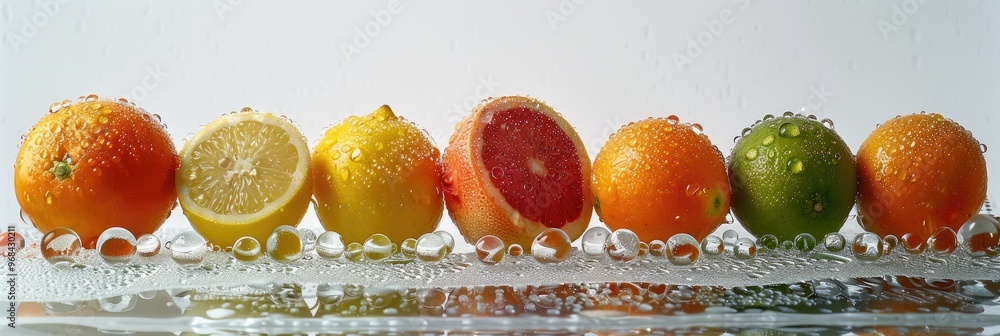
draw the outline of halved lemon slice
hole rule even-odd
[[[251,236],[264,243],[269,235],[279,225],[297,225],[303,217],[309,205],[311,193],[310,155],[306,140],[300,131],[286,119],[245,108],[240,112],[225,115],[204,126],[180,151],[181,165],[176,174],[179,201],[184,213],[196,231],[213,244],[223,247],[232,246],[237,239],[244,236]]]

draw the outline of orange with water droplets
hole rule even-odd
[[[946,227],[956,231],[981,208],[985,199],[987,184],[986,162],[980,144],[970,132],[957,123],[936,113],[921,113],[896,117],[877,127],[862,144],[857,154],[858,190],[858,204],[862,225],[865,229],[883,236],[891,234],[900,237],[908,233],[919,234],[926,239],[939,228]]]
[[[76,102],[67,101],[51,105],[50,112],[41,118],[26,135],[15,162],[14,187],[19,205],[40,231],[47,232],[58,227],[70,228],[77,232],[85,248],[94,248],[100,234],[110,227],[126,228],[136,236],[152,233],[166,220],[176,203],[174,175],[179,163],[177,152],[164,126],[159,123],[158,117],[124,101],[99,99],[95,96],[87,96]]]
[[[519,96],[508,96],[484,100],[457,125],[443,156],[444,166],[443,184],[448,212],[467,242],[473,243],[483,236],[494,235],[506,243],[529,247],[539,233],[549,228],[561,229],[573,240],[579,237],[589,224],[593,204],[590,183],[591,162],[585,148],[576,132],[560,114],[540,100]]]
[[[725,166],[720,152],[701,131],[701,125],[682,123],[674,116],[666,118],[651,118],[625,125],[609,138],[595,159],[592,183],[597,212],[603,222],[611,229],[629,229],[636,233],[642,241],[665,240],[679,233],[688,233],[699,241],[713,231],[724,221],[730,205],[730,190]]]

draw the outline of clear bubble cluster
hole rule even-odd
[[[639,250],[640,240],[636,234],[630,230],[626,229],[618,229],[611,233],[607,240],[606,249],[606,253],[612,260],[622,262],[628,262],[634,259],[638,256]]]

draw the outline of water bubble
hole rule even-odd
[[[80,239],[76,232],[71,229],[63,227],[59,227],[47,232],[42,238],[40,246],[43,258],[50,263],[54,265],[63,265],[75,263],[75,258],[81,249],[82,244]]]
[[[765,146],[769,146],[770,145],[774,142],[775,138],[774,136],[769,134],[763,138],[761,144]]]
[[[980,143],[980,148],[982,153],[986,153],[988,149],[987,145],[984,143]]]
[[[135,258],[136,252],[136,240],[133,234],[126,229],[119,227],[113,227],[104,231],[99,237],[97,244],[97,250],[102,259],[108,264],[113,265],[118,265],[130,263]]]
[[[532,243],[531,254],[539,263],[556,263],[564,261],[569,257],[572,250],[570,237],[565,232],[559,229],[552,228],[548,228],[537,235]]]
[[[823,243],[827,250],[831,252],[838,252],[843,250],[846,246],[846,240],[843,235],[837,232],[830,232],[823,237]]]
[[[584,253],[589,256],[599,256],[604,254],[605,247],[607,240],[610,235],[610,231],[602,227],[596,226],[587,230],[583,235],[581,239],[581,246]]]
[[[787,241],[783,241],[779,244],[781,249],[787,251],[792,251],[796,249],[795,244],[793,240],[785,240]]]
[[[189,265],[201,263],[205,256],[209,252],[209,248],[205,239],[194,231],[186,231],[177,235],[165,245],[170,251],[172,259],[179,265]]]
[[[963,250],[972,257],[976,258],[997,255],[1000,247],[1000,223],[995,218],[988,215],[978,214],[969,219],[958,231],[958,239]]]
[[[899,241],[897,237],[893,235],[887,235],[882,238],[883,250],[883,255],[889,255],[895,248],[898,244]]]
[[[498,237],[491,235],[487,235],[480,238],[475,245],[475,251],[479,260],[486,264],[496,264],[502,261],[506,253],[506,247],[503,241]]]
[[[364,256],[363,245],[357,242],[352,242],[345,247],[343,255],[348,261],[357,262],[362,260]]]
[[[295,227],[288,225],[281,225],[274,229],[267,239],[266,246],[266,251],[269,256],[276,261],[289,262],[297,260],[302,256],[303,245],[298,231]]]
[[[640,241],[639,246],[639,250],[638,257],[640,257],[644,256],[648,254],[649,247],[647,243],[643,242]]]
[[[753,160],[757,158],[758,154],[758,153],[757,149],[753,148],[752,148],[747,151],[746,151],[744,157],[745,155],[746,160]]]
[[[437,262],[442,260],[448,255],[448,251],[445,240],[441,235],[434,233],[429,233],[421,236],[416,243],[416,258],[425,262]]]
[[[440,231],[435,231],[434,234],[440,235],[445,244],[446,250],[446,254],[450,254],[453,250],[455,246],[455,241],[452,235],[446,231],[442,231],[438,230]]]
[[[800,130],[798,126],[789,122],[787,122],[780,125],[778,132],[779,136],[787,138],[794,138],[800,135]]]
[[[741,137],[745,137],[752,129],[749,127],[745,127],[741,132],[740,138]]]
[[[327,259],[338,259],[343,255],[345,247],[340,234],[333,231],[326,231],[319,236],[317,240],[316,247],[317,254],[321,257]]]
[[[146,257],[151,257],[156,255],[159,253],[161,246],[160,240],[154,235],[150,234],[144,234],[137,239],[137,252],[139,256]]]
[[[380,261],[390,257],[392,253],[392,242],[388,237],[382,234],[373,234],[363,243],[363,249],[365,257],[369,260],[376,261]]]
[[[638,256],[640,240],[636,234],[630,230],[626,229],[618,229],[611,233],[607,241],[606,252],[611,259],[620,262],[628,262],[634,259]]]
[[[834,123],[831,119],[827,118],[825,118],[821,120],[821,123],[826,127],[830,129],[834,129]]]
[[[232,252],[235,259],[245,262],[252,262],[258,259],[263,253],[260,242],[255,237],[245,236],[238,239],[233,245]]]
[[[941,255],[946,255],[954,252],[958,245],[958,239],[955,231],[947,227],[943,227],[936,230],[927,241],[927,245],[934,254]]]
[[[767,121],[775,118],[775,116],[771,114],[766,114],[762,119],[762,121]]]
[[[138,298],[135,294],[128,294],[126,295],[115,296],[98,299],[98,305],[103,311],[113,313],[122,313],[130,311],[135,308]]]
[[[722,238],[724,245],[734,245],[737,240],[739,239],[739,235],[738,234],[735,230],[730,229],[723,232]]]
[[[417,290],[415,296],[419,305],[425,308],[435,308],[443,306],[447,302],[448,293],[446,290],[439,288],[426,288]]]
[[[669,115],[667,118],[668,123],[673,124],[678,124],[679,122],[679,117],[678,117],[675,115]]]
[[[666,251],[667,259],[671,264],[679,266],[685,266],[690,265],[696,262],[700,255],[699,243],[695,238],[688,234],[681,233],[673,236],[666,242],[667,247]]]
[[[518,244],[512,244],[508,246],[507,253],[507,254],[512,257],[519,257],[523,255],[524,251],[522,246]]]
[[[901,244],[905,252],[912,254],[921,254],[926,247],[925,240],[921,235],[914,233],[908,233],[904,234],[900,240]]]
[[[736,240],[733,246],[734,258],[741,260],[746,260],[751,259],[755,257],[757,248],[755,242],[748,238],[740,238]]]
[[[375,308],[383,308],[392,303],[398,303],[400,301],[401,297],[399,290],[391,287],[371,286],[367,286],[364,290],[363,296],[368,305]]]
[[[414,238],[406,238],[400,245],[400,251],[402,255],[405,259],[414,259],[416,256],[416,244],[417,240]]]
[[[763,249],[772,250],[776,250],[779,244],[779,241],[777,237],[771,234],[766,234],[762,236],[757,240],[757,245]]]
[[[883,247],[881,239],[878,235],[870,232],[865,232],[856,236],[853,241],[852,248],[852,252],[857,259],[868,262],[874,262],[881,258],[883,254]]]
[[[723,253],[725,247],[722,239],[717,236],[713,235],[707,235],[701,243],[701,248],[704,253],[711,256],[720,255]]]
[[[324,304],[337,304],[343,299],[345,295],[345,291],[344,286],[339,284],[324,283],[317,286],[316,296],[318,301]]]
[[[308,252],[316,249],[317,237],[316,233],[312,230],[304,228],[298,229],[301,242],[302,246],[302,252]]]
[[[648,244],[649,254],[656,257],[666,257],[666,245],[663,241],[659,240],[654,240]]]
[[[795,248],[801,252],[810,252],[816,247],[817,243],[815,238],[811,234],[807,233],[799,233],[794,239]]]

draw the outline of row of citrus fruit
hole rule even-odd
[[[560,228],[574,241],[589,226],[592,210],[612,229],[628,228],[646,242],[686,232],[699,241],[723,223],[730,210],[753,235],[772,234],[785,241],[805,232],[817,237],[839,230],[857,199],[865,228],[881,235],[915,233],[928,237],[938,227],[957,229],[982,206],[986,189],[986,167],[979,143],[962,126],[935,113],[894,118],[877,128],[859,150],[856,158],[828,121],[797,115],[767,116],[743,132],[727,162],[697,124],[682,123],[674,116],[629,123],[613,134],[592,162],[574,129],[555,110],[537,99],[517,96],[486,99],[458,124],[442,156],[424,131],[383,106],[365,117],[352,116],[327,130],[310,153],[304,135],[287,119],[246,109],[223,116],[205,126],[177,152],[159,118],[123,100],[102,100],[93,95],[55,104],[24,138],[15,165],[15,191],[21,208],[42,232],[63,226],[78,231],[85,246],[92,248],[101,232],[110,227],[124,227],[137,236],[155,231],[166,219],[178,201],[193,227],[214,245],[229,246],[245,235],[264,241],[277,226],[300,223],[311,201],[324,228],[340,233],[346,242],[359,242],[378,232],[398,243],[435,230],[445,206],[467,242],[492,234],[506,243],[527,246],[546,228]]]

